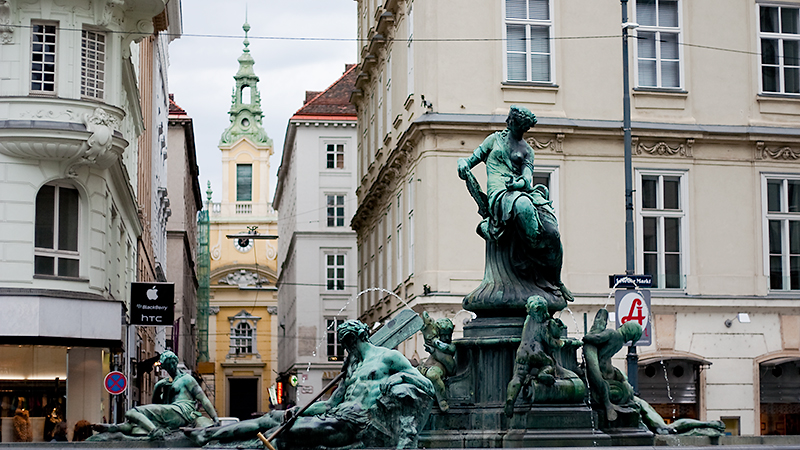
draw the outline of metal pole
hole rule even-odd
[[[626,213],[625,228],[626,250],[626,275],[633,275],[635,270],[634,247],[634,220],[632,166],[632,147],[630,103],[629,66],[628,37],[628,17],[627,10],[628,4],[627,0],[621,0],[622,20],[622,52],[623,74],[623,116],[624,150],[625,190],[625,205]],[[628,351],[627,358],[628,380],[638,395],[638,357],[635,345],[630,345]]]

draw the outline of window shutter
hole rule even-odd
[[[679,27],[678,18],[678,4],[677,0],[660,0],[658,6],[658,26],[665,27]]]
[[[529,0],[529,18],[539,20],[549,20],[549,0]]]
[[[506,0],[506,18],[525,19],[527,18],[526,5],[526,0]]]
[[[636,5],[636,19],[641,26],[657,26],[656,15],[656,0],[637,0]]]

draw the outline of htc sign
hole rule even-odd
[[[131,283],[131,324],[136,325],[165,326],[172,326],[174,319],[174,283],[162,283],[154,282],[148,283],[136,282]]]

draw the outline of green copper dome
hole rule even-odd
[[[246,21],[242,27],[245,32],[244,47],[242,55],[238,59],[240,66],[234,78],[236,82],[232,95],[232,105],[229,112],[231,125],[223,132],[219,145],[228,145],[232,144],[242,137],[247,137],[255,143],[271,145],[272,141],[262,126],[262,120],[263,114],[260,103],[260,94],[257,87],[259,79],[252,68],[255,62],[249,50],[249,40],[247,36],[250,26]]]

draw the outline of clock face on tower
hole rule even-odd
[[[233,240],[234,246],[236,250],[240,252],[245,253],[249,251],[253,248],[254,244],[254,239],[238,238]]]

